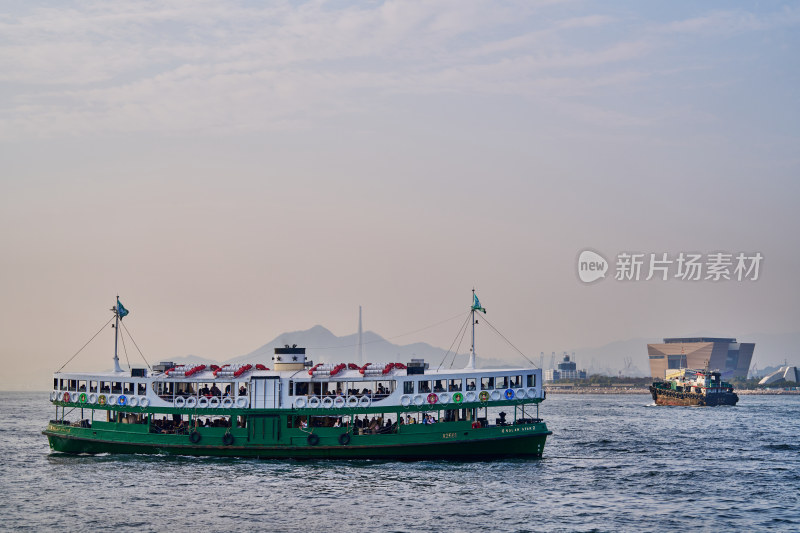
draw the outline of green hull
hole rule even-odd
[[[292,459],[391,459],[420,460],[438,458],[469,459],[521,456],[541,457],[547,435],[551,434],[543,423],[472,429],[468,423],[452,422],[430,426],[416,425],[402,427],[396,434],[354,435],[348,433],[349,441],[341,436],[347,432],[344,428],[319,428],[310,439],[309,432],[289,428],[281,434],[277,427],[269,427],[269,438],[262,438],[253,431],[243,428],[235,428],[226,439],[224,428],[198,428],[200,439],[194,444],[189,435],[158,434],[112,429],[83,428],[52,424],[43,432],[48,438],[53,451],[75,454],[119,453]]]

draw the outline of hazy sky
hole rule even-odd
[[[364,305],[364,327],[390,338],[467,311],[474,285],[493,324],[529,356],[637,337],[711,334],[740,337],[800,331],[800,249],[799,6],[791,2],[479,2],[192,2],[4,2],[0,8],[0,251],[0,388],[47,388],[52,373],[101,327],[117,293],[131,313],[125,322],[150,361],[189,354],[224,359],[249,352],[283,332],[322,324],[341,336],[356,331],[358,305]],[[613,260],[617,253],[760,252],[764,257],[758,281],[614,281],[613,276],[586,286],[576,276],[576,256],[588,247]],[[69,368],[107,368],[114,343],[108,329]],[[459,326],[456,321],[397,340],[449,346]],[[477,353],[512,360],[514,354],[496,336],[483,332]],[[773,364],[788,354],[758,354],[754,359]]]

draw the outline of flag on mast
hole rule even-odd
[[[119,298],[117,298],[117,309],[116,309],[118,317],[121,319],[128,315],[129,311],[123,306],[119,300]]]
[[[486,310],[482,307],[476,294],[474,292],[473,295],[474,300],[472,308],[474,310],[480,311],[486,314]]]

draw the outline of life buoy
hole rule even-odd
[[[319,436],[315,434],[312,433],[308,435],[307,440],[308,444],[311,446],[316,446],[319,442]]]
[[[223,437],[222,441],[224,445],[229,446],[233,444],[235,439],[231,433],[225,433]]]
[[[459,392],[457,392],[453,394],[453,401],[456,403],[462,403],[462,402],[464,398],[463,394]]]
[[[102,405],[106,405],[107,401],[107,399],[105,395],[101,394],[98,397],[98,404],[102,406]]]
[[[224,408],[228,409],[233,407],[234,403],[234,402],[233,398],[229,397],[227,397],[223,399],[221,404],[223,408]]]
[[[208,407],[209,403],[209,401],[207,397],[203,396],[198,399],[198,405],[197,403],[198,408],[204,408]]]
[[[337,396],[333,401],[333,403],[334,407],[339,408],[340,408],[344,407],[345,403],[345,399],[341,396]]]
[[[308,399],[308,407],[311,408],[318,408],[320,404],[320,401],[318,397],[314,396],[313,396]]]
[[[338,442],[342,445],[348,445],[350,442],[351,438],[349,433],[342,433],[338,438]]]
[[[517,389],[515,392],[516,397],[520,399],[524,399],[526,397],[525,390],[523,389]]]
[[[496,390],[495,390],[493,391],[492,391],[490,396],[493,401],[497,401],[501,399],[501,395],[500,391]]]
[[[371,404],[372,399],[369,396],[365,395],[360,397],[359,402],[359,406],[362,407],[369,407]]]
[[[148,398],[146,397],[141,397],[139,401],[139,403],[140,407],[145,408],[149,406],[150,402]]]
[[[190,440],[192,443],[196,444],[200,441],[202,437],[199,432],[195,430],[191,432],[189,436]]]
[[[85,393],[80,393],[79,398],[79,402],[82,403],[86,403],[87,401],[87,394]]]
[[[427,402],[432,405],[437,403],[438,399],[438,396],[434,393],[429,393],[427,396]]]
[[[295,399],[294,404],[296,408],[303,408],[307,405],[307,401],[305,397],[299,397]]]
[[[88,395],[88,400],[90,404],[95,404],[97,401],[97,394],[92,393]]]
[[[506,400],[511,400],[513,399],[515,394],[513,389],[509,389],[506,389],[504,393],[504,396]]]
[[[465,396],[465,400],[468,402],[473,402],[475,401],[477,397],[475,392],[471,391],[468,391]]]
[[[208,406],[211,408],[218,408],[220,405],[220,398],[215,396],[210,398],[208,402]]]
[[[129,399],[128,404],[131,407],[137,407],[138,403],[138,399],[134,396],[133,396]]]
[[[117,397],[114,395],[109,395],[108,398],[108,404],[113,406],[117,404]]]
[[[449,403],[450,399],[450,397],[448,393],[440,393],[439,396],[439,402],[443,404],[445,404]]]
[[[120,395],[118,399],[117,400],[117,404],[121,406],[123,406],[127,405],[127,399],[125,395]]]
[[[424,404],[425,402],[425,400],[423,396],[421,395],[416,395],[413,400],[413,403],[418,406],[420,406]]]
[[[187,399],[185,404],[187,408],[194,408],[197,404],[197,398],[196,398],[192,396]]]
[[[239,408],[246,408],[248,403],[248,398],[245,396],[239,396],[236,401],[236,406]]]
[[[405,395],[401,397],[401,405],[406,407],[410,405],[412,401],[412,400],[411,396]]]
[[[69,402],[70,400],[70,396],[69,392],[64,392],[62,397],[62,401],[65,402]]]
[[[481,391],[479,395],[479,398],[481,402],[487,402],[489,399],[489,392],[485,391]]]
[[[329,397],[326,397],[322,400],[321,405],[322,407],[328,409],[332,407],[333,407],[333,399]]]
[[[357,407],[359,400],[357,396],[349,396],[346,402],[347,406],[351,408],[353,408]]]
[[[182,408],[185,406],[186,402],[185,398],[181,396],[175,398],[174,403],[174,407],[178,408]]]
[[[527,393],[527,397],[530,398],[535,398],[536,396],[536,389],[534,388],[528,388]]]
[[[54,390],[50,395],[50,399],[51,401],[55,401],[58,395]]]

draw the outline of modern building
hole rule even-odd
[[[759,385],[764,385],[784,380],[788,382],[800,382],[800,372],[796,366],[784,366],[766,376],[761,380],[759,381]]]
[[[570,356],[565,353],[562,362],[557,365],[558,369],[549,369],[544,372],[544,381],[571,380],[579,380],[586,379],[587,375],[585,370],[578,370],[575,362],[570,360]]]
[[[725,379],[738,378],[746,378],[750,366],[755,344],[751,343],[739,343],[733,338],[688,337],[686,338],[665,338],[663,344],[648,344],[648,349],[651,377],[663,379],[667,371],[684,368],[701,369],[707,366],[712,370],[719,370]]]

